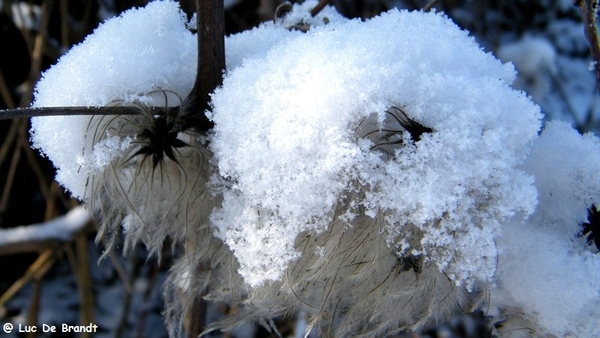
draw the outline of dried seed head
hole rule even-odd
[[[172,102],[180,105],[181,101],[175,94],[164,91],[150,93],[164,100],[161,109],[150,108],[138,103],[134,105],[140,109],[141,115],[127,116],[93,117],[89,122],[87,138],[91,138],[92,152],[100,151],[102,144],[110,140],[118,140],[123,148],[121,153],[104,164],[100,169],[90,173],[85,199],[90,205],[102,225],[99,237],[108,237],[111,247],[123,231],[126,249],[142,240],[152,251],[159,252],[166,237],[176,242],[185,242],[188,227],[194,228],[206,223],[206,219],[212,205],[206,185],[209,175],[209,154],[204,145],[198,140],[200,136],[188,131],[176,132],[172,128],[178,115],[178,108],[168,105]]]

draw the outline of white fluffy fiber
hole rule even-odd
[[[118,100],[129,102],[139,101],[150,105],[154,100],[146,94],[161,89],[173,91],[184,99],[191,89],[195,78],[196,62],[196,37],[186,29],[185,17],[175,1],[152,2],[142,9],[132,9],[104,23],[80,44],[72,48],[58,63],[43,74],[36,87],[34,107],[55,106],[104,106]],[[83,199],[90,171],[103,170],[94,165],[99,159],[100,153],[92,154],[91,136],[87,138],[90,116],[59,117],[41,117],[32,119],[32,136],[33,146],[39,149],[52,160],[57,170],[57,180],[77,198]],[[172,97],[170,104],[179,104]],[[119,155],[113,151],[112,156]]]

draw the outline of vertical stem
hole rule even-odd
[[[198,61],[198,65],[195,83],[191,93],[186,99],[184,103],[184,108],[187,119],[185,128],[193,126],[202,131],[207,131],[213,127],[213,123],[204,115],[204,111],[209,109],[210,95],[222,83],[225,66],[224,35],[224,15],[223,2],[219,0],[196,0],[197,13]]]
[[[93,292],[88,250],[87,235],[85,231],[84,231],[76,235],[75,241],[77,256],[76,264],[78,265],[76,269],[76,274],[78,282],[78,286],[80,299],[80,325],[86,325],[91,324],[94,320],[94,316],[93,312],[94,306]],[[81,338],[91,337],[90,333],[86,332],[81,334]]]
[[[329,0],[320,0],[318,4],[311,10],[311,16],[313,17],[315,16],[328,4]]]
[[[590,46],[590,50],[592,55],[597,83],[597,87],[600,94],[600,39],[598,35],[598,30],[596,18],[596,13],[598,6],[598,0],[574,0],[573,3],[581,12],[584,22],[584,32]]]
[[[20,106],[26,106],[30,104],[33,98],[33,89],[40,76],[42,58],[44,43],[46,39],[46,34],[50,19],[50,14],[53,4],[53,0],[47,0],[42,3],[42,19],[38,33],[35,38],[32,52],[31,67],[28,81],[27,82],[26,91],[21,98]]]
[[[224,16],[223,1],[219,0],[196,0],[197,9],[199,14],[197,15],[198,25],[198,58],[199,62],[196,82],[199,86],[197,94],[200,100],[200,108],[208,108],[208,104],[210,100],[210,94],[216,88],[222,84],[223,76],[223,72],[225,68],[224,35]]]
[[[209,110],[210,95],[216,88],[222,84],[225,67],[224,28],[224,9],[222,0],[196,0],[198,49],[198,65],[195,83],[191,93],[184,103],[186,116],[192,113],[192,117],[197,116],[194,126],[202,131],[207,131],[213,127],[213,123],[205,116],[204,111]],[[191,313],[191,322],[187,334],[190,338],[197,337],[204,331],[206,324],[206,311],[207,305],[201,293],[194,297]],[[198,273],[202,273],[203,267],[198,265]]]

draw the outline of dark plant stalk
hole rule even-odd
[[[423,6],[423,11],[428,12],[436,5],[439,0],[431,0],[424,8]]]
[[[200,131],[207,131],[213,128],[213,122],[207,118],[203,111],[209,110],[210,94],[222,83],[225,66],[224,37],[224,10],[222,1],[208,0],[196,0],[197,16],[198,60],[198,65],[194,87],[188,97],[184,100],[183,107],[182,126],[180,127],[182,130],[193,127]]]
[[[596,18],[598,6],[598,0],[573,0],[573,4],[580,10],[584,21],[584,32],[590,46],[595,71],[597,86],[600,95],[600,39],[598,35],[598,28]]]
[[[222,84],[225,67],[224,26],[224,9],[222,0],[196,0],[197,19],[198,57],[198,65],[195,83],[191,93],[184,102],[184,121],[186,116],[197,116],[197,119],[192,118],[195,128],[201,131],[206,131],[212,128],[213,124],[204,113],[209,107],[210,95],[216,88]],[[206,322],[207,305],[202,293],[194,298],[191,313],[191,324],[186,337],[198,337],[205,330]],[[205,268],[200,264],[197,273],[201,274]]]
[[[317,15],[329,2],[329,0],[320,0],[318,4],[311,10],[311,16],[313,17]]]
[[[92,115],[135,115],[141,113],[138,108],[126,106],[118,106],[82,107],[76,106],[78,107],[39,107],[21,108],[5,110],[0,110],[0,120],[8,119],[27,118],[33,117],[54,116]],[[150,108],[152,109],[159,110],[159,108]]]
[[[191,128],[201,131],[207,131],[213,128],[213,124],[204,113],[209,107],[210,95],[222,82],[225,65],[224,38],[224,11],[222,1],[208,0],[196,0],[197,21],[198,33],[198,65],[194,87],[183,103],[182,115],[174,127],[175,132]],[[140,110],[136,107],[120,106],[112,106],[110,107],[43,107],[0,110],[0,120],[22,118],[27,118],[39,116],[82,115],[131,115],[140,114]],[[154,110],[159,110],[159,107],[150,107]],[[173,110],[177,111],[181,107],[174,107]]]

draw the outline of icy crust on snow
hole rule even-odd
[[[146,95],[161,89],[170,90],[184,99],[192,88],[195,76],[196,58],[196,37],[186,29],[185,15],[179,10],[178,3],[170,1],[148,3],[143,9],[132,9],[104,23],[80,44],[74,47],[54,66],[44,73],[36,88],[34,106],[105,106],[115,102],[137,102],[152,105],[155,98],[162,99],[162,95]],[[91,133],[88,129],[91,116],[62,116],[58,117],[40,117],[32,119],[32,144],[51,159],[58,170],[56,179],[76,197],[83,199],[85,192],[87,178],[90,172],[101,170],[104,165],[126,148],[131,139],[122,139],[123,144],[114,139],[99,147],[99,151],[94,154]],[[176,105],[180,103],[170,94],[169,104]]]
[[[593,203],[600,204],[600,139],[592,134],[581,135],[565,122],[554,121],[547,124],[539,139],[535,141],[530,155],[524,165],[525,170],[535,176],[536,186],[539,192],[539,202],[536,212],[525,222],[510,222],[503,226],[502,233],[497,242],[501,252],[497,276],[498,290],[492,293],[493,304],[501,306],[518,306],[545,331],[558,337],[600,337],[597,310],[600,306],[600,256],[576,234],[582,229],[580,224],[587,220],[587,209]]]
[[[459,284],[491,279],[496,263],[495,237],[501,220],[519,213],[532,213],[537,196],[530,177],[518,169],[539,129],[540,111],[525,95],[509,88],[516,75],[511,64],[504,65],[490,54],[484,53],[471,37],[442,15],[392,10],[368,21],[343,21],[313,28],[305,34],[293,34],[279,42],[262,57],[250,58],[228,73],[221,88],[213,96],[215,132],[211,145],[225,189],[223,207],[213,213],[212,220],[218,234],[233,250],[241,265],[240,272],[250,286],[280,279],[289,263],[301,254],[294,247],[297,236],[305,231],[322,232],[331,224],[334,213],[346,196],[358,196],[343,213],[351,227],[354,213],[364,213],[375,218],[379,211],[386,215],[379,230],[391,247],[401,255],[424,255]],[[424,135],[414,144],[408,139],[389,157],[371,149],[373,143],[364,135],[383,126],[371,126],[363,121],[383,121],[390,106],[401,108],[412,119],[435,131]]]

